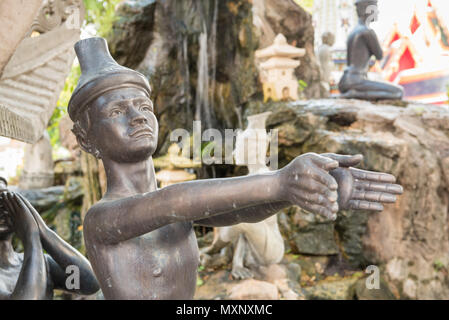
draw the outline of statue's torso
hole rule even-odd
[[[86,235],[86,244],[88,255],[104,295],[106,299],[192,299],[196,288],[197,270],[199,263],[199,255],[197,242],[192,223],[188,222],[171,224],[141,236],[113,245],[107,245],[96,243]]]
[[[367,26],[359,24],[355,28],[351,33],[348,38],[347,45],[347,51],[348,69],[355,71],[353,72],[367,73],[368,68],[370,59],[373,54],[370,50],[367,42],[373,40],[366,35],[371,32]]]

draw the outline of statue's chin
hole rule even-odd
[[[137,149],[131,150],[126,150],[126,152],[115,153],[115,154],[107,158],[109,158],[115,162],[120,163],[136,163],[146,161],[153,155],[157,147],[153,146],[145,146],[147,147],[142,147]]]

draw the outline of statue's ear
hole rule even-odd
[[[72,131],[74,134],[81,149],[86,152],[94,155],[93,148],[87,137],[87,133],[84,129],[77,120],[74,124]]]

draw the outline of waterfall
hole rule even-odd
[[[214,96],[216,87],[216,76],[217,54],[216,50],[217,34],[217,30],[218,8],[218,0],[214,0],[214,11],[211,29],[210,42],[210,48],[211,74],[211,80],[210,78],[211,83],[210,88],[211,86],[211,91],[210,108],[213,115],[215,110],[214,106],[215,102]]]
[[[214,0],[214,6],[213,17],[211,22],[210,35],[208,32],[206,16],[204,13],[205,10],[201,10],[202,24],[202,31],[199,36],[198,70],[198,75],[196,92],[195,111],[195,120],[203,120],[205,128],[212,128],[215,124],[214,99],[214,94],[216,87],[215,76],[216,78],[216,61],[217,57],[216,50],[217,28],[218,12],[218,0]]]
[[[198,75],[196,93],[196,101],[195,120],[204,120],[206,129],[212,127],[212,121],[209,106],[209,76],[208,53],[208,37],[206,25],[203,21],[203,30],[199,37],[199,43],[198,66]]]
[[[184,35],[182,41],[182,64],[184,68],[184,93],[186,101],[186,105],[187,109],[189,108],[191,100],[190,83],[189,59],[188,54],[188,39],[186,35]]]

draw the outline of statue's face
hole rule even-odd
[[[96,99],[89,108],[89,115],[91,123],[89,131],[87,135],[89,141],[100,153],[101,159],[109,159],[119,163],[130,163],[143,161],[149,158],[156,150],[158,137],[158,123],[154,113],[153,104],[143,91],[133,88],[124,88],[110,91]]]

